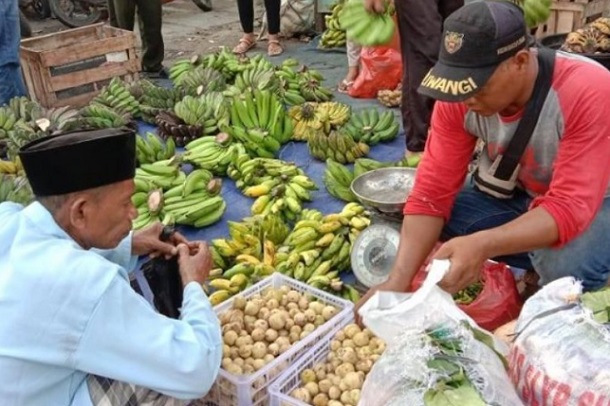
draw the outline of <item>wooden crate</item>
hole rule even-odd
[[[69,105],[80,107],[86,104],[114,77],[119,77],[127,81],[137,80],[140,66],[135,49],[136,38],[133,32],[114,28],[102,23],[60,32],[21,41],[20,59],[26,85],[32,99],[46,107],[55,107]]]
[[[560,1],[553,1],[551,8],[551,15],[545,24],[538,26],[535,34],[538,39],[548,35],[571,32],[581,27],[586,23],[591,21],[603,15],[608,15],[610,7],[610,0],[564,0]]]

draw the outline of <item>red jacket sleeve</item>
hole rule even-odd
[[[465,131],[464,120],[467,108],[461,103],[436,102],[431,119],[430,131],[423,156],[417,171],[415,183],[403,210],[404,214],[428,215],[442,217],[447,221],[450,215],[456,195],[461,190],[476,143],[476,138]]]
[[[597,66],[583,63],[579,68],[579,75],[570,75],[571,85],[560,86],[558,92],[565,125],[557,157],[554,163],[552,179],[547,193],[534,199],[530,208],[541,207],[548,211],[556,221],[559,232],[558,246],[568,243],[587,229],[599,210],[610,181],[610,84],[607,71]]]

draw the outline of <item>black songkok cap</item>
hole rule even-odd
[[[133,178],[135,174],[135,133],[127,129],[104,129],[98,130],[73,132],[41,138],[23,146],[19,153],[20,158],[33,191],[36,196],[49,196],[60,195],[90,189],[122,181]]]

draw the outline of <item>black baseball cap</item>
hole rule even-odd
[[[418,90],[422,94],[438,100],[457,102],[465,100],[474,94],[484,86],[499,64],[529,45],[527,29],[522,9],[515,4],[503,1],[475,1],[464,6],[452,13],[444,22],[442,41],[438,61],[424,78]]]

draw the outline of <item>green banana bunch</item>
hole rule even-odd
[[[340,15],[344,7],[345,0],[337,0],[331,7],[331,14],[325,16],[325,24],[326,28],[320,39],[319,48],[326,49],[346,46],[346,32],[342,27],[340,21]]]
[[[233,161],[238,151],[237,144],[232,144],[230,135],[224,133],[220,133],[214,137],[212,136],[205,136],[190,142],[185,147],[186,151],[182,156],[182,161],[190,163],[196,167],[208,170],[219,176],[225,176],[229,166]]]
[[[162,192],[157,189],[154,189],[150,182],[145,185],[147,189],[145,191],[142,185],[138,186],[136,182],[136,189],[132,197],[132,201],[137,211],[137,217],[133,220],[132,225],[133,230],[138,230],[144,228],[161,220],[160,214],[160,210],[162,203]],[[167,225],[173,224],[169,220]]]
[[[22,121],[18,121],[11,130],[7,133],[6,146],[6,155],[11,160],[17,160],[19,149],[23,146],[30,142],[50,134],[48,132],[35,129]]]
[[[312,69],[304,68],[299,75],[299,81],[300,91],[303,97],[308,101],[322,102],[332,100],[333,94],[331,90],[321,85],[321,83],[324,79],[322,75],[319,72]]]
[[[291,119],[285,112],[284,107],[275,95],[268,91],[257,90],[249,92],[234,98],[231,107],[231,127],[227,128],[228,133],[244,145],[245,149],[253,156],[273,158],[282,145],[290,140],[293,128]]]
[[[301,93],[300,77],[299,74],[295,69],[299,62],[294,59],[286,59],[282,64],[276,67],[274,72],[279,84],[279,97],[285,105],[292,106],[300,105],[307,102]]]
[[[185,124],[184,121],[171,112],[165,111],[160,111],[156,116],[155,121],[158,126],[158,133],[161,138],[166,140],[170,138],[174,138],[176,146],[181,147],[193,140],[201,137],[203,129],[199,126]]]
[[[131,94],[140,102],[140,115],[143,121],[151,124],[155,124],[155,117],[162,111],[172,111],[176,103],[183,99],[185,95],[183,90],[175,87],[169,88],[158,86],[147,80],[141,80],[131,85],[130,90]]]
[[[344,130],[333,131],[328,135],[321,132],[314,133],[308,140],[308,145],[311,155],[320,160],[325,161],[330,158],[342,164],[354,162],[356,159],[365,155],[369,152],[369,146],[362,142],[355,142],[351,135]]]
[[[241,72],[236,75],[234,85],[224,92],[225,97],[234,97],[247,91],[252,92],[257,89],[263,91],[269,91],[275,94],[280,87],[280,82],[275,73],[274,67],[261,67],[251,68]]]
[[[365,143],[370,146],[375,145],[380,142],[389,142],[396,138],[399,132],[400,126],[392,111],[385,111],[380,114],[376,108],[371,108],[352,115],[350,121],[342,129],[350,134],[355,141]]]
[[[18,120],[17,116],[11,108],[7,106],[2,106],[0,109],[0,140],[5,138],[8,136],[8,132],[13,129]]]
[[[552,0],[509,0],[518,5],[523,9],[527,27],[529,28],[533,28],[537,26],[546,22],[550,16]]]
[[[364,173],[377,169],[395,166],[403,166],[390,162],[380,162],[372,159],[366,158],[360,158],[355,160],[354,167],[354,179]]]
[[[151,163],[143,163],[136,169],[135,178],[135,188],[136,192],[141,191],[149,193],[152,189],[161,189],[166,191],[176,186],[182,185],[186,180],[186,174],[179,169],[178,160],[175,156],[172,158]]]
[[[139,164],[151,164],[155,162],[170,159],[176,154],[176,147],[174,139],[170,137],[163,144],[154,133],[149,132],[144,135],[139,135],[136,139],[136,156]]]
[[[212,92],[218,92],[223,91],[226,87],[226,82],[224,76],[218,71],[207,67],[199,66],[185,73],[181,76],[179,85],[176,86],[186,94],[195,96],[202,95]]]
[[[23,122],[27,122],[34,121],[32,114],[33,110],[38,109],[39,105],[35,102],[24,96],[19,97],[15,97],[9,100],[8,106],[13,112],[18,120],[22,120]]]
[[[331,159],[327,159],[326,164],[326,168],[323,181],[329,193],[330,194],[335,197],[346,202],[355,202],[358,200],[351,190],[351,184],[354,178],[354,174],[345,166],[336,162]]]
[[[119,128],[129,126],[133,126],[132,114],[126,113],[121,114],[102,104],[96,103],[92,103],[80,109],[80,115],[81,117],[71,121],[70,128],[92,128],[96,129],[111,128]]]
[[[34,196],[27,179],[25,176],[18,176],[0,173],[0,203],[9,201],[21,204],[25,206],[34,200]]]
[[[202,129],[201,136],[217,134],[220,128],[228,126],[230,118],[230,116],[227,104],[222,94],[216,92],[212,93],[208,93],[203,96],[195,97],[188,95],[175,105],[174,110],[176,116],[182,120],[186,125],[199,127]]]
[[[94,98],[92,102],[105,106],[115,111],[120,115],[128,114],[134,117],[138,117],[140,113],[140,108],[138,100],[131,94],[127,84],[125,84],[120,78],[114,77],[107,86],[103,87],[100,93]]]
[[[169,78],[176,87],[180,86],[185,75],[190,72],[194,70],[201,65],[203,61],[198,55],[194,55],[189,59],[185,59],[176,61],[169,69]]]
[[[364,46],[369,46],[384,45],[391,41],[395,30],[395,25],[391,16],[393,13],[393,8],[387,3],[386,10],[383,14],[376,14],[370,13],[365,9],[363,0],[348,0],[340,16],[340,24],[346,31],[347,37]]]

